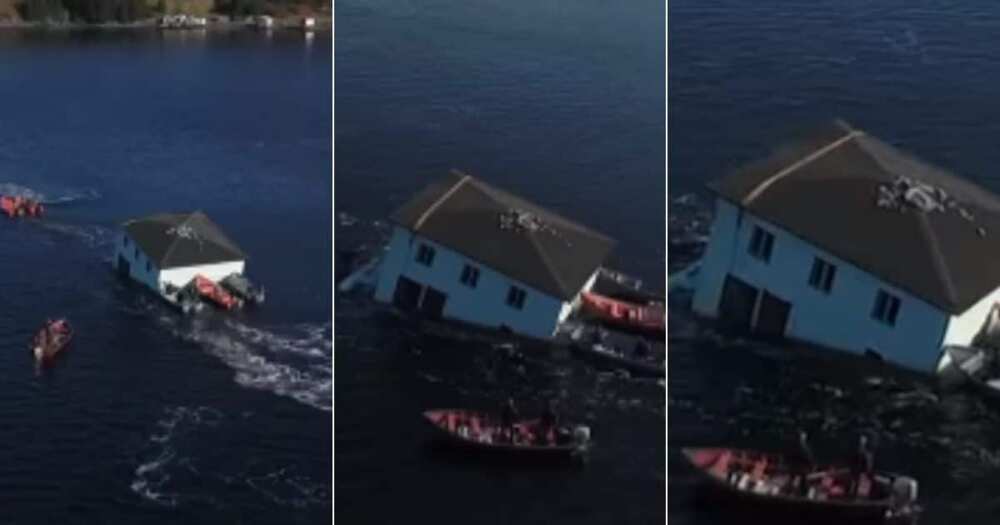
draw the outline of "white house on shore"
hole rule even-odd
[[[233,273],[242,274],[245,268],[246,254],[232,241],[203,212],[197,211],[192,213],[162,214],[127,221],[123,225],[123,231],[116,241],[115,266],[120,275],[137,281],[170,301],[170,288],[183,288],[198,274],[217,282]]]
[[[611,239],[465,174],[454,172],[419,193],[391,216],[395,228],[380,267],[374,298],[403,310],[432,318],[450,319],[493,328],[506,328],[516,333],[538,338],[548,338],[571,312],[581,293],[593,285],[599,269],[615,244]]]
[[[717,197],[712,234],[696,280],[692,307],[698,315],[721,319],[730,326],[764,336],[784,337],[857,353],[873,353],[889,361],[920,371],[933,371],[943,344],[970,345],[986,323],[991,307],[1000,300],[1000,198],[969,181],[922,162],[869,135],[839,121],[710,186]]]

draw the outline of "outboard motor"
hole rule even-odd
[[[917,505],[918,489],[918,484],[916,480],[912,478],[904,476],[900,476],[893,480],[891,491],[892,505],[886,514],[886,520],[895,523],[915,523],[921,508]]]

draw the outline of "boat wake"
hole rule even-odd
[[[93,189],[87,189],[79,190],[73,189],[51,194],[47,194],[40,191],[13,183],[0,183],[0,195],[17,196],[33,199],[46,205],[70,204],[68,203],[85,202],[99,200],[102,196],[99,192]]]
[[[221,326],[216,324],[209,326],[196,321],[192,330],[183,330],[178,322],[172,320],[174,336],[199,345],[234,371],[234,381],[243,387],[262,390],[293,399],[305,405],[325,411],[332,411],[332,347],[331,338],[332,324],[300,325],[268,330],[251,327],[228,318]]]
[[[298,508],[329,504],[330,486],[298,473],[293,467],[260,464],[234,468],[232,464],[216,465],[211,458],[198,459],[193,450],[198,448],[198,443],[216,433],[225,425],[238,423],[240,418],[250,417],[249,412],[239,416],[230,416],[210,407],[166,406],[139,454],[130,487],[134,493],[145,500],[164,507],[175,507],[185,504],[197,503],[220,507],[222,503],[204,494],[220,493],[220,490],[204,490],[205,485],[218,485],[226,491],[234,491],[261,496],[278,505]],[[184,489],[184,487],[199,487],[198,491]]]
[[[135,493],[147,500],[160,505],[172,507],[176,506],[183,496],[177,492],[170,492],[169,482],[175,477],[170,474],[178,468],[190,470],[194,468],[190,458],[180,455],[175,443],[180,436],[190,433],[200,426],[204,425],[212,427],[218,426],[223,416],[219,411],[209,407],[192,407],[178,406],[165,408],[163,416],[157,421],[154,433],[149,437],[147,447],[140,456],[141,463],[136,467],[130,488]]]

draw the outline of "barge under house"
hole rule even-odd
[[[992,306],[1000,300],[1000,198],[969,181],[922,162],[840,121],[710,186],[717,197],[711,237],[696,280],[692,306],[695,312],[762,335],[784,337],[857,353],[872,353],[909,368],[932,372],[943,345],[969,345],[983,329]]]
[[[242,275],[245,268],[246,254],[220,230],[203,212],[198,211],[191,213],[169,214],[165,213],[127,221],[123,225],[123,230],[116,243],[115,266],[119,274],[142,284],[170,302],[177,302],[176,291],[190,284],[197,274],[216,282],[232,275]]]
[[[466,174],[453,172],[416,195],[390,217],[395,227],[379,268],[375,292],[376,300],[429,317],[460,321],[492,328],[505,328],[516,333],[537,338],[550,338],[578,303],[580,294],[593,286],[600,268],[615,244],[613,240]]]

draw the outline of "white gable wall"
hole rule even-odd
[[[404,228],[396,226],[381,265],[375,296],[378,301],[392,303],[398,276],[405,276],[422,285],[434,288],[448,295],[442,316],[446,318],[498,328],[503,324],[518,333],[541,338],[550,337],[554,332],[558,322],[568,314],[571,303],[560,300],[497,272],[452,250],[410,232]],[[505,304],[511,284],[522,288],[527,294],[523,309],[517,310]],[[464,264],[471,264],[480,270],[476,288],[471,288],[459,282]],[[435,249],[435,255],[430,268],[414,260],[421,242]]]
[[[1000,302],[1000,287],[980,300],[964,312],[951,317],[944,340],[944,344],[955,345],[969,345],[982,328],[993,305]]]
[[[726,275],[731,275],[792,304],[785,335],[791,338],[858,353],[872,348],[886,359],[910,368],[926,371],[933,370],[950,320],[948,314],[912,295],[887,284],[864,271],[811,245],[780,228],[740,210],[736,205],[717,198],[715,223],[698,280],[693,306],[697,314],[716,317]],[[899,298],[901,302],[895,326],[889,326],[871,317],[878,289],[883,289]],[[827,294],[811,287],[808,281],[816,255],[837,266],[832,291]],[[752,233],[757,224],[775,236],[770,262],[766,263],[753,257],[748,250]]]

